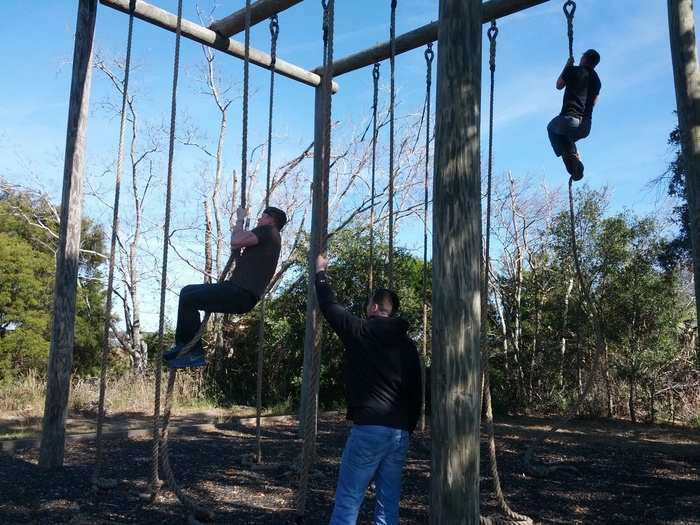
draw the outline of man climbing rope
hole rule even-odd
[[[600,60],[599,52],[589,48],[583,55],[578,66],[574,65],[574,59],[570,57],[555,86],[558,90],[565,89],[561,113],[549,122],[547,129],[553,149],[557,157],[561,156],[568,172],[574,181],[578,181],[583,177],[584,167],[576,147],[575,142],[590,135],[593,108],[601,89],[601,82],[595,70]]]
[[[419,357],[415,344],[407,334],[408,323],[398,317],[399,299],[395,292],[385,289],[376,289],[367,305],[367,319],[363,320],[351,314],[337,303],[326,274],[328,260],[320,255],[316,263],[316,294],[323,315],[344,344],[345,354],[347,418],[354,422],[343,452],[331,525],[346,525],[355,524],[369,482],[374,479],[376,487],[375,525],[397,525],[398,521],[402,471],[408,447],[409,435],[415,428],[420,414],[421,398],[421,378]]]
[[[268,207],[262,213],[255,228],[249,231],[244,229],[246,210],[242,208],[237,209],[237,221],[232,233],[231,243],[233,251],[243,250],[237,261],[231,279],[222,283],[191,285],[184,286],[180,294],[175,339],[176,343],[169,351],[164,353],[164,357],[170,368],[181,368],[200,367],[205,365],[204,350],[200,339],[190,352],[178,356],[185,345],[194,338],[201,325],[199,310],[221,313],[242,314],[251,310],[263,295],[276,269],[281,247],[280,233],[287,221],[286,214],[278,208]]]

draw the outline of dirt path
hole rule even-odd
[[[543,523],[700,524],[700,432],[675,428],[653,427],[615,422],[573,422],[546,444],[538,457],[548,463],[560,461],[577,467],[580,476],[558,475],[548,479],[532,479],[521,472],[520,456],[531,439],[546,428],[547,420],[528,418],[508,418],[497,425],[500,464],[504,487],[513,508]],[[186,515],[167,489],[156,504],[143,504],[135,495],[145,488],[149,468],[150,444],[146,435],[108,439],[106,473],[120,482],[116,489],[96,495],[91,492],[89,483],[94,457],[94,441],[89,439],[69,441],[66,452],[66,467],[57,473],[45,473],[36,466],[37,450],[26,444],[0,456],[0,523],[9,524],[186,523]],[[241,456],[254,450],[254,427],[228,422],[185,426],[173,436],[171,462],[178,478],[191,494],[211,504],[216,511],[218,523],[279,525],[293,523],[296,475],[289,467],[301,447],[293,419],[276,418],[264,431],[264,453],[268,462],[280,464],[275,470],[253,471],[241,465]],[[325,416],[319,424],[319,460],[309,499],[308,525],[326,524],[331,511],[339,458],[348,428],[340,416]],[[427,524],[430,486],[430,436],[415,435],[406,468],[401,514],[401,524]],[[489,478],[482,479],[482,505],[485,513],[494,511]],[[360,523],[371,523],[372,495],[364,505]],[[484,463],[482,473],[489,472]]]

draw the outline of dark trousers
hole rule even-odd
[[[201,324],[199,310],[216,313],[242,314],[250,311],[258,301],[257,296],[235,284],[224,282],[225,283],[188,285],[180,291],[177,323],[175,338],[177,343],[186,344],[194,337]],[[201,349],[201,342],[194,348]]]
[[[576,141],[588,136],[591,129],[591,118],[586,118],[580,119],[572,116],[558,115],[548,123],[547,129],[552,147],[557,157],[577,154]]]

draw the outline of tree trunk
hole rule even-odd
[[[48,367],[47,384],[39,460],[39,465],[44,468],[54,468],[63,466],[65,438],[65,422],[73,355],[77,280],[81,231],[81,220],[83,189],[83,171],[85,159],[92,65],[94,31],[97,7],[97,0],[80,0],[77,17],[69,110],[68,117],[60,224],[59,243],[56,255],[56,267],[54,295],[52,337]]]
[[[130,107],[132,115],[132,135],[130,149],[132,184],[133,199],[134,203],[135,223],[133,238],[129,248],[128,262],[129,280],[128,289],[132,306],[130,328],[129,333],[134,369],[143,375],[146,370],[148,358],[146,344],[142,340],[140,320],[139,270],[138,249],[140,240],[143,211],[143,204],[139,195],[138,180],[138,166],[141,160],[136,152],[137,134],[138,127],[137,122],[137,115],[132,105]]]
[[[609,356],[609,347],[606,341],[605,347],[605,351],[604,360],[605,366],[604,375],[606,387],[607,407],[607,418],[613,418],[613,404],[612,387],[612,383],[610,375]]]
[[[656,420],[655,400],[656,392],[656,387],[655,382],[652,377],[649,386],[649,393],[650,397],[649,402],[649,412],[650,424],[654,424]]]
[[[430,524],[434,525],[479,524],[479,497],[480,357],[480,265],[481,243],[480,144],[481,52],[481,0],[440,0],[439,41],[434,168],[433,302],[431,392],[432,403],[431,424],[433,439]]]
[[[695,295],[696,299],[696,318],[700,320],[700,304],[697,300],[700,296],[700,128],[700,72],[698,68],[693,7],[693,0],[668,0],[669,34],[675,84],[678,119],[681,132],[681,143],[683,158],[687,168],[686,182],[689,219],[689,234],[693,250]],[[697,362],[700,367],[700,345],[696,345]]]
[[[203,200],[205,219],[205,268],[204,283],[212,283],[213,267],[212,242],[212,219],[207,199]]]
[[[636,380],[632,380],[630,384],[630,388],[629,407],[630,417],[631,421],[635,423],[638,421],[637,416],[636,408],[637,404],[637,384]]]
[[[560,349],[559,383],[560,388],[564,388],[564,365],[566,357],[566,345],[567,341],[566,338],[568,326],[568,315],[570,299],[574,283],[574,278],[570,276],[565,295],[562,330]]]

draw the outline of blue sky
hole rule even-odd
[[[577,0],[575,55],[595,46],[603,57],[598,69],[603,86],[590,137],[579,144],[586,166],[586,183],[595,188],[609,186],[613,211],[628,208],[638,213],[661,213],[669,206],[648,183],[663,173],[671,156],[666,140],[675,123],[675,99],[667,30],[666,2],[644,0]],[[0,39],[5,73],[0,88],[0,176],[13,183],[39,186],[59,198],[60,192],[76,1],[66,0],[5,1],[0,3]],[[495,173],[511,170],[517,176],[550,188],[565,187],[566,179],[560,161],[553,156],[546,136],[546,124],[560,109],[561,95],[553,86],[567,56],[566,28],[560,0],[553,0],[499,22],[497,82],[496,86]],[[136,20],[132,85],[142,102],[144,118],[162,122],[169,109],[174,35]],[[335,56],[340,57],[388,39],[389,0],[337,0]],[[313,89],[279,77],[275,135],[279,138],[276,156],[287,159],[313,140]],[[280,15],[279,57],[311,69],[321,62],[320,1],[308,0]],[[116,154],[117,120],[103,110],[102,102],[115,99],[104,77],[95,73],[89,134],[88,174],[92,185],[108,197],[109,179],[105,174]],[[195,76],[203,60],[200,46],[184,40],[178,122],[192,122],[211,137],[217,127],[209,99],[199,94]],[[341,88],[333,103],[334,119],[341,122],[338,134],[367,122],[371,100],[371,70],[367,68],[338,78]],[[420,112],[423,97],[425,70],[422,48],[397,58],[398,115]],[[128,17],[99,5],[96,36],[97,48],[105,56],[123,55]],[[264,142],[268,72],[252,67],[251,144]],[[438,0],[398,0],[397,34],[437,19]],[[179,147],[176,153],[176,181],[184,204],[202,161],[189,149]],[[238,108],[231,116],[228,161],[231,168],[237,167],[239,123]],[[219,60],[222,73],[236,83],[241,77],[241,62],[223,55]],[[252,46],[266,50],[270,44],[266,23],[252,30]],[[404,224],[398,241],[411,248],[418,248],[414,225]],[[86,200],[86,212],[105,222],[109,211],[93,199]],[[245,5],[243,0],[217,2],[216,15],[223,16]],[[185,17],[197,21],[195,1],[186,1]],[[152,0],[155,5],[175,12],[176,0]],[[389,66],[382,65],[383,87],[388,78]],[[205,12],[214,4],[208,0],[199,2]]]

